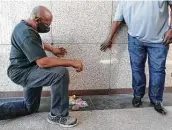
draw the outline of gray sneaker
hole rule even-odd
[[[51,113],[48,115],[47,121],[52,124],[59,125],[63,127],[64,127],[68,128],[73,127],[77,125],[77,119],[75,118],[69,117],[71,116],[66,117],[52,116]]]

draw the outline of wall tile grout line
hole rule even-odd
[[[112,50],[110,48],[110,61],[109,74],[109,90],[110,92],[111,87],[111,80],[112,74],[111,70],[112,64]],[[109,92],[108,92],[108,93],[109,93]]]
[[[109,90],[110,92],[111,87],[111,80],[112,72],[111,74],[112,61],[112,49],[110,49],[110,61],[109,74]],[[113,0],[112,2],[111,5],[112,3],[111,10],[111,24],[112,26],[113,13]],[[108,93],[109,93],[109,92],[108,92]]]
[[[1,8],[2,4],[2,1],[0,1],[0,16],[2,19],[2,6]],[[2,42],[2,35],[0,35],[0,45]],[[0,32],[1,30],[2,26],[1,28],[2,24],[1,22],[0,25]]]
[[[114,9],[113,4],[114,1],[112,1],[112,5],[111,10],[112,8],[111,15],[111,25],[113,22],[113,13]]]
[[[51,37],[51,44],[52,46],[54,41],[53,38],[53,31],[52,33],[53,24],[51,24],[51,33],[50,31],[51,35],[50,33]],[[50,1],[51,9],[51,13],[53,10],[53,5],[52,1]]]
[[[52,45],[61,44],[70,44],[74,45],[79,44],[88,44],[93,45],[91,44],[99,45],[103,43],[55,43]],[[123,44],[127,44],[125,45],[129,44],[127,42],[125,43],[114,43],[117,44],[122,45]],[[0,45],[12,45],[10,44],[1,44],[0,42]],[[52,41],[53,41],[53,40],[52,39]]]

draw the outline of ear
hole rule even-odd
[[[40,23],[42,20],[42,18],[40,17],[36,17],[35,19],[36,23]]]

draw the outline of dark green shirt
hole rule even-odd
[[[12,34],[11,38],[11,42],[10,61],[10,65],[8,69],[8,76],[15,82],[17,82],[22,79],[20,78],[25,78],[25,76],[27,76],[32,67],[36,66],[36,60],[47,56],[42,46],[42,41],[40,36],[37,31],[36,31],[24,21],[21,21],[15,28]]]

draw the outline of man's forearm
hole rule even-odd
[[[170,5],[170,26],[172,26],[172,5]]]
[[[51,52],[53,51],[53,47],[49,44],[43,44],[44,46],[44,50]]]
[[[123,21],[116,21],[112,23],[111,29],[108,37],[110,39],[108,40],[113,40],[113,38],[117,32],[119,27],[122,22]]]
[[[47,57],[40,59],[36,61],[37,65],[42,68],[57,67],[58,66],[69,67],[73,67],[73,61],[72,60],[64,59],[60,59],[53,57]]]

